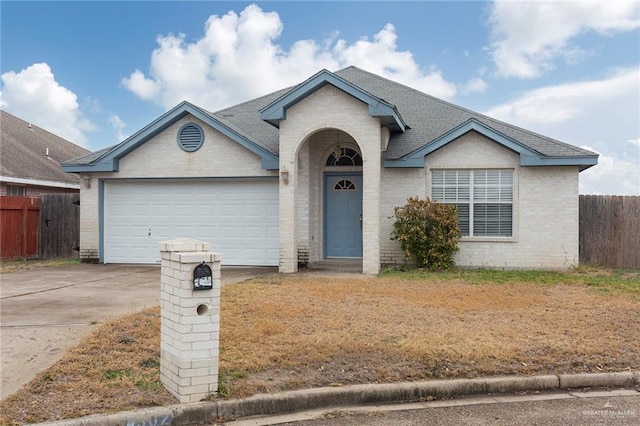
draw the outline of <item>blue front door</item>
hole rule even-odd
[[[327,173],[324,178],[325,198],[324,232],[325,238],[325,257],[351,257],[355,258],[362,257],[362,174],[339,174]]]

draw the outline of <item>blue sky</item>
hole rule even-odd
[[[352,64],[446,100],[563,141],[600,152],[600,164],[581,174],[580,193],[640,194],[640,2],[631,0],[528,2],[501,1],[323,2],[243,2],[165,1],[109,2],[76,1],[18,2],[4,0],[0,3],[1,23],[1,108],[93,151],[118,143],[184,99],[213,111],[295,84],[324,68],[334,71]]]

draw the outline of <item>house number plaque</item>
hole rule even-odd
[[[212,271],[210,267],[204,262],[203,262],[195,268],[193,274],[193,290],[208,290],[212,289]]]

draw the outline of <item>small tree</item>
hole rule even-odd
[[[460,232],[458,223],[457,210],[455,206],[443,204],[426,199],[422,200],[417,197],[410,197],[404,206],[394,208],[395,221],[393,225],[392,240],[400,241],[402,249],[407,257],[413,258],[417,267],[421,268],[425,267],[431,270],[437,270],[448,269],[454,266],[453,256],[459,249],[457,243]]]

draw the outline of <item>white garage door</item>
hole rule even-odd
[[[160,263],[158,241],[187,237],[209,242],[213,251],[221,253],[224,265],[278,266],[278,188],[276,180],[244,180],[234,181],[106,181],[104,189],[104,262],[109,263]]]

